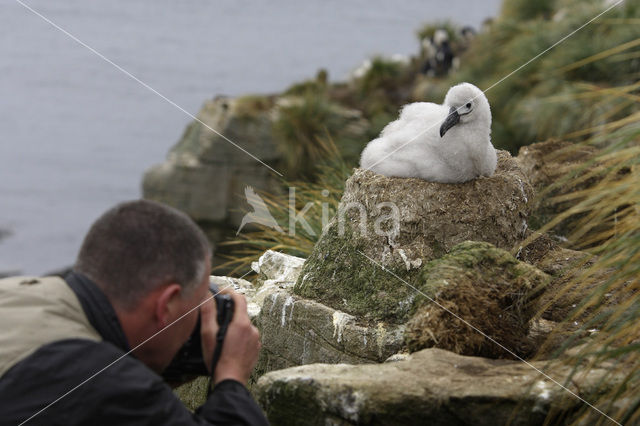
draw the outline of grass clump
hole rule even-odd
[[[531,348],[528,338],[529,323],[536,310],[534,301],[540,296],[548,281],[548,276],[531,265],[518,261],[507,252],[485,242],[468,241],[459,244],[443,257],[430,262],[422,268],[419,286],[426,297],[417,297],[405,333],[405,341],[412,352],[428,347],[436,347],[449,350],[459,354],[497,358],[512,358],[512,354],[467,325],[472,324],[498,342],[520,356],[527,356]]]
[[[259,193],[269,210],[284,232],[257,224],[258,229],[238,235],[233,239],[220,244],[232,250],[227,262],[216,268],[230,275],[238,271],[244,271],[268,249],[274,250],[301,257],[308,257],[320,236],[324,226],[335,214],[344,190],[344,185],[351,172],[351,168],[344,160],[333,141],[329,139],[319,139],[319,146],[324,153],[325,162],[319,167],[315,181],[293,180],[283,180],[282,186],[288,190],[280,193]],[[295,215],[304,211],[303,217],[308,227],[304,226],[302,221],[292,221],[290,215],[293,210]]]
[[[355,82],[355,90],[358,104],[367,118],[375,117],[381,114],[395,116],[402,105],[407,101],[408,95],[406,87],[410,85],[414,78],[414,70],[404,62],[381,57],[376,57],[371,60],[368,70],[359,78]]]
[[[535,1],[525,0],[503,0],[501,11],[501,17],[508,19],[512,19],[520,21],[542,18],[549,19],[557,2],[556,0],[539,0]]]
[[[636,424],[640,419],[640,201],[640,119],[608,135],[618,141],[604,150],[598,159],[602,165],[599,171],[604,176],[596,186],[560,197],[559,202],[569,197],[575,202],[574,206],[558,216],[547,228],[562,220],[576,216],[579,225],[569,238],[576,247],[590,247],[589,251],[598,256],[591,266],[576,269],[574,278],[558,291],[557,298],[569,292],[578,292],[583,295],[581,301],[565,322],[569,324],[577,324],[581,327],[558,351],[558,357],[567,348],[581,342],[582,346],[569,357],[561,357],[560,361],[575,367],[582,366],[587,370],[604,365],[610,370],[609,386],[603,386],[604,392],[600,395],[592,395],[591,402],[623,424]],[[575,421],[585,421],[590,424],[607,424],[608,420],[585,407]]]
[[[249,117],[253,117],[258,114],[267,112],[274,106],[274,98],[269,96],[251,95],[246,95],[236,99],[233,104],[234,114],[240,118]]]
[[[284,95],[303,96],[307,95],[326,96],[328,85],[328,72],[324,69],[320,69],[317,73],[315,79],[306,80],[302,82],[295,83],[285,90]]]
[[[301,97],[289,97],[281,99],[281,104],[278,109],[278,116],[273,125],[273,132],[280,152],[284,161],[288,179],[302,180],[311,180],[315,178],[320,165],[327,162],[327,150],[322,141],[330,138],[342,157],[355,161],[365,141],[365,134],[368,124],[357,111],[350,111],[323,96],[319,96],[312,92],[308,92]]]

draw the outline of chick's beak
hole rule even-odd
[[[460,122],[460,116],[457,111],[456,107],[451,107],[448,115],[443,123],[440,128],[440,136],[443,137],[448,130]]]

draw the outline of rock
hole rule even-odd
[[[540,360],[552,358],[557,349],[567,342],[568,339],[575,338],[573,334],[564,332],[564,325],[551,321],[546,320],[541,317],[530,322],[530,328],[528,338],[529,344],[531,348],[531,356],[528,358]]]
[[[285,254],[271,250],[267,250],[259,259],[257,262],[252,263],[252,270],[258,274],[257,284],[259,289],[254,297],[251,301],[259,306],[263,305],[265,298],[282,290],[287,291],[292,289],[302,269],[305,259]]]
[[[307,299],[301,298],[284,291],[274,293],[265,300],[255,324],[261,332],[262,350],[258,364],[258,374],[287,367],[318,362],[359,364],[364,363],[381,362],[404,347],[403,327],[390,327],[382,323],[371,326],[357,324],[353,316]]]
[[[146,172],[143,181],[143,197],[162,202],[182,210],[199,223],[206,225],[210,238],[215,242],[222,238],[225,229],[237,229],[246,210],[246,202],[242,196],[245,186],[251,186],[256,190],[272,190],[278,186],[277,176],[266,167],[197,121],[193,121],[186,129],[181,139],[171,150],[165,163],[153,167]],[[279,158],[272,134],[271,111],[273,101],[268,98],[249,97],[233,99],[220,97],[205,103],[197,118],[267,164],[276,164]]]
[[[21,271],[17,270],[7,270],[5,271],[0,271],[0,279],[5,278],[23,275]]]
[[[567,320],[573,311],[577,309],[590,294],[607,281],[614,271],[601,269],[590,270],[598,258],[590,253],[563,248],[554,240],[547,235],[536,233],[526,240],[532,240],[518,250],[518,258],[535,266],[552,277],[544,294],[540,299],[539,306],[541,318],[556,322],[561,322]],[[605,295],[605,303],[615,305],[619,301]],[[593,309],[593,307],[584,311],[576,320],[589,316]],[[588,276],[589,285],[583,284]],[[579,323],[572,327],[578,329]]]
[[[526,230],[527,204],[534,194],[525,176],[508,153],[500,151],[497,171],[491,178],[481,178],[462,184],[445,184],[428,182],[420,179],[391,178],[358,169],[349,180],[336,217],[328,224],[305,264],[294,291],[298,295],[344,311],[365,321],[388,321],[398,323],[405,321],[415,293],[412,289],[402,284],[401,279],[415,284],[424,265],[429,261],[448,253],[455,245],[467,240],[486,241],[500,248],[509,249],[520,240]],[[389,269],[397,278],[382,270],[381,266]]]
[[[559,213],[564,211],[572,206],[572,202],[553,202],[551,198],[590,187],[600,180],[597,174],[581,181],[578,185],[570,186],[566,185],[568,179],[573,175],[585,174],[592,171],[594,166],[585,167],[588,161],[594,157],[597,151],[594,147],[587,145],[555,140],[551,140],[521,147],[516,159],[527,176],[535,190],[540,196],[535,199],[532,205],[532,227],[536,229],[547,223]],[[562,236],[569,234],[573,228],[571,223],[576,221],[574,216],[570,221],[565,221],[554,228],[555,232]]]
[[[259,313],[260,309],[256,304],[250,302],[255,297],[256,289],[252,283],[246,280],[239,278],[235,278],[223,276],[210,276],[210,282],[216,285],[220,291],[225,288],[231,288],[236,292],[245,296],[247,300],[247,308],[248,314],[251,320],[255,319]]]
[[[332,342],[327,336],[331,330],[328,316],[338,308],[348,316],[343,334],[345,343],[337,347],[345,351],[352,336],[363,359],[380,362],[403,347],[413,351],[432,346],[448,349],[462,354],[495,357],[513,357],[479,332],[478,328],[493,339],[519,355],[527,355],[532,349],[529,334],[529,322],[537,311],[536,301],[549,279],[547,275],[532,266],[517,260],[507,252],[484,242],[464,242],[453,248],[450,253],[411,272],[404,284],[398,277],[402,269],[397,269],[395,277],[357,253],[353,253],[351,270],[341,273],[342,280],[332,280],[332,276],[312,287],[299,288],[305,294],[310,294],[310,298],[322,304],[305,301],[304,306],[320,306],[327,311],[324,322],[296,312],[300,295],[287,296],[289,305],[293,310],[293,316],[300,315],[297,326],[303,328],[312,324],[325,324],[328,329],[321,334],[325,341]],[[384,336],[404,335],[404,342],[399,346],[394,338],[383,345],[367,347],[380,338],[372,339],[372,330],[384,330]],[[287,322],[286,300],[274,297],[270,309],[282,309],[282,328]],[[307,285],[302,276],[296,285]],[[335,257],[344,255],[344,251],[338,251]],[[274,332],[268,327],[264,327],[267,333]],[[283,342],[285,337],[273,336]]]
[[[462,356],[438,349],[426,349],[411,355],[408,360],[371,365],[337,365],[315,364],[272,372],[262,377],[254,387],[254,393],[273,425],[349,425],[354,424],[399,425],[494,425],[498,424],[531,425],[543,424],[546,416],[553,409],[559,417],[579,406],[581,402],[574,398],[565,398],[566,391],[546,378],[524,363],[511,361]],[[602,379],[608,374],[606,369],[594,368],[584,374],[576,374],[566,387],[587,400],[603,388]],[[572,369],[557,366],[550,369],[547,362],[532,362],[533,366],[544,371],[560,383],[565,383]]]
[[[210,282],[214,284],[221,290],[224,288],[231,288],[236,292],[243,295],[248,299],[254,297],[256,292],[255,286],[250,282],[241,278],[236,278],[224,276],[215,276],[211,275],[210,278]]]
[[[307,166],[326,154],[317,144],[317,137],[326,137],[328,132],[344,156],[356,158],[361,146],[354,141],[365,140],[369,124],[360,111],[348,108],[321,98],[285,95],[281,97],[269,96],[250,96],[238,98],[219,97],[205,103],[197,118],[187,128],[179,141],[170,151],[165,162],[148,169],[143,180],[143,197],[168,204],[185,212],[201,226],[214,245],[238,229],[246,212],[251,211],[245,196],[245,187],[252,187],[258,195],[262,191],[273,194],[282,191],[280,176],[227,140],[232,141],[289,179],[294,178],[300,171],[313,175],[314,168]],[[243,231],[258,230],[250,222]]]
[[[259,281],[260,285],[270,285],[277,284],[289,287],[294,284],[302,269],[305,259],[271,250],[267,250],[258,260],[252,264],[252,269],[259,274]]]
[[[335,362],[364,363],[381,362],[391,355],[399,351],[403,344],[403,328],[399,327],[390,328],[381,323],[370,327],[356,324],[352,316],[314,301],[302,298],[293,294],[292,290],[304,263],[304,259],[268,250],[252,267],[258,274],[258,289],[254,296],[248,298],[248,307],[255,306],[257,314],[254,321],[261,333],[262,349],[254,377],[272,370],[317,362]]]
[[[411,355],[407,353],[402,352],[404,353],[399,353],[392,355],[389,357],[384,361],[385,363],[403,361],[409,359]]]

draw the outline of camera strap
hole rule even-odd
[[[217,321],[220,327],[216,336],[216,344],[212,360],[207,397],[209,397],[214,387],[214,376],[216,367],[221,355],[225,336],[230,322],[233,316],[233,300],[228,296],[223,296],[221,303],[218,304]]]

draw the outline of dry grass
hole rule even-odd
[[[582,396],[622,424],[636,424],[640,418],[640,118],[636,112],[626,117],[606,123],[597,133],[584,142],[600,148],[600,153],[581,170],[556,184],[565,187],[562,195],[552,198],[553,202],[573,205],[544,226],[541,231],[548,231],[562,221],[575,220],[573,231],[568,237],[570,248],[585,249],[598,257],[589,267],[584,263],[576,265],[573,279],[567,282],[554,297],[559,298],[570,291],[582,294],[582,300],[566,320],[564,324],[579,324],[579,329],[556,352],[559,361],[574,367],[575,374],[581,374],[593,367],[606,365],[610,372],[609,383],[602,383],[602,394]],[[586,406],[572,419],[572,423],[607,424],[608,419]],[[607,94],[623,99],[636,95],[624,85],[616,90],[606,89]],[[597,183],[587,188],[581,186],[584,181],[595,177]],[[567,357],[565,350],[577,344],[582,344]],[[594,98],[604,94],[597,88],[591,88]],[[559,341],[552,336],[548,341]],[[561,325],[560,330],[567,329]]]
[[[262,226],[257,230],[241,234],[235,239],[223,243],[220,245],[236,248],[229,257],[227,262],[216,268],[230,275],[238,271],[247,269],[265,251],[269,249],[307,258],[311,252],[322,231],[323,223],[334,216],[344,189],[344,183],[351,173],[351,168],[344,161],[334,142],[330,139],[318,139],[318,145],[322,151],[324,163],[318,167],[316,181],[283,181],[283,185],[288,191],[279,194],[273,193],[260,193],[272,214],[284,232]],[[298,222],[290,223],[290,205],[295,207],[296,214],[307,208],[304,218],[313,232],[309,232]],[[292,187],[295,191],[295,202],[290,201]]]

